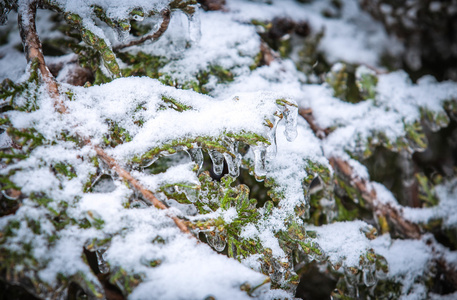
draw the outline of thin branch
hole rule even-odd
[[[39,69],[43,79],[48,89],[49,94],[55,101],[56,109],[61,113],[67,113],[67,110],[60,96],[57,82],[45,64],[44,57],[42,53],[42,46],[36,31],[35,19],[37,2],[32,0],[28,3],[22,3],[18,10],[18,20],[27,60],[32,61],[37,60]],[[141,192],[144,198],[149,201],[157,208],[162,209],[168,209],[168,207],[160,201],[148,190],[143,186],[124,169],[100,147],[92,144],[89,139],[80,136],[85,143],[92,146],[100,158],[107,163],[109,167],[114,169],[119,176],[125,180],[134,188]],[[169,216],[175,223],[182,232],[190,234],[189,230],[182,220],[170,214]],[[169,18],[169,10],[166,14]],[[168,25],[168,20],[166,26]]]
[[[333,168],[335,169],[347,178],[351,179],[351,184],[359,191],[363,199],[366,203],[377,215],[385,217],[397,230],[407,238],[418,239],[421,237],[421,231],[418,225],[404,219],[400,211],[388,204],[383,203],[378,200],[376,192],[369,182],[364,179],[357,176],[348,162],[340,158],[332,157],[329,160]]]
[[[300,108],[298,111],[299,115],[301,115],[307,122],[310,126],[311,129],[319,139],[323,139],[328,135],[330,131],[326,128],[322,128],[317,125],[313,115],[312,112],[313,112],[311,108]]]
[[[35,20],[37,5],[37,1],[21,1],[18,8],[18,22],[22,41],[27,61],[30,62],[34,60],[38,60],[38,67],[46,84],[49,93],[52,98],[56,100],[55,104],[59,112],[66,113],[66,109],[61,99],[56,81],[47,67],[43,56],[41,43],[37,34]]]
[[[93,146],[94,149],[99,157],[103,159],[108,165],[110,168],[114,169],[119,176],[128,182],[136,189],[141,192],[144,198],[147,200],[157,208],[160,209],[168,209],[168,207],[155,197],[154,194],[141,185],[136,179],[132,177],[130,173],[124,169],[117,163],[115,159],[109,156],[103,149],[98,146]],[[188,228],[181,219],[177,218],[176,216],[170,215],[170,217],[181,230],[186,233],[190,233]],[[87,143],[90,144],[90,142]]]
[[[382,216],[391,222],[398,231],[408,238],[417,239],[421,237],[421,231],[419,226],[404,219],[400,211],[388,204],[384,204],[377,199],[376,191],[372,186],[370,182],[368,182],[364,179],[357,176],[348,162],[338,157],[329,157],[330,165],[345,177],[351,180],[351,184],[359,191],[363,199],[368,205],[378,216]],[[299,113],[307,122],[312,130],[318,138],[322,140],[329,134],[329,130],[319,127],[316,123],[311,109],[300,108]]]
[[[150,35],[144,36],[136,40],[131,41],[128,43],[123,45],[119,45],[113,48],[113,50],[117,51],[122,49],[136,45],[139,45],[143,43],[148,40],[158,40],[167,29],[170,21],[170,17],[171,13],[169,9],[164,9],[161,14],[162,14],[163,19],[159,29],[154,33]]]

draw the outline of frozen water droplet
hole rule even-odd
[[[363,280],[364,284],[368,287],[374,286],[377,282],[377,279],[375,275],[375,267],[372,263],[371,265],[364,267],[362,271],[363,273]]]
[[[273,127],[270,129],[269,134],[269,140],[271,143],[271,144],[267,149],[267,158],[270,159],[276,157],[277,151],[276,135],[277,125],[281,119],[277,116],[274,116],[275,119],[274,120]]]
[[[237,153],[235,157],[227,153],[225,153],[223,154],[228,166],[228,170],[230,175],[236,177],[238,177],[240,173],[241,157],[241,155]]]
[[[288,104],[285,108],[283,113],[286,121],[284,134],[289,142],[292,142],[297,136],[297,120],[298,108],[294,106]]]
[[[212,161],[213,165],[213,172],[217,175],[221,175],[223,171],[224,156],[219,152],[215,150],[209,150],[208,153]]]
[[[95,251],[96,253],[97,260],[100,273],[105,274],[109,272],[109,270],[110,270],[108,265],[104,258],[104,254],[106,250],[107,249],[101,248]]]
[[[209,245],[217,251],[219,252],[223,251],[226,245],[226,243],[225,239],[223,239],[220,233],[216,232],[206,232],[205,235]]]
[[[194,5],[195,11],[193,14],[189,14],[187,15],[189,22],[189,37],[192,44],[195,44],[199,42],[201,38],[201,26],[200,13],[198,5]]]
[[[259,181],[263,181],[267,173],[266,168],[266,148],[263,144],[258,146],[254,146],[253,148],[254,156],[254,172],[256,176],[256,180]]]
[[[204,159],[203,154],[201,148],[194,148],[192,149],[188,149],[187,151],[191,158],[198,166],[198,173],[201,169],[203,164]]]

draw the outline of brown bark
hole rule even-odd
[[[404,219],[401,213],[398,209],[393,207],[388,204],[381,203],[377,198],[376,192],[369,182],[359,177],[354,173],[352,168],[347,161],[337,157],[331,157],[329,160],[333,168],[350,181],[353,186],[357,188],[366,204],[370,208],[378,215],[384,216],[395,228],[400,233],[407,238],[416,239],[421,238],[421,231],[419,226]]]
[[[37,1],[30,1],[28,4],[21,2],[18,11],[18,21],[20,32],[27,61],[30,62],[35,60],[38,61],[38,67],[41,73],[50,95],[56,101],[55,104],[58,111],[64,113],[66,110],[59,93],[57,82],[50,72],[46,65],[42,51],[42,46],[37,34],[35,20],[37,5]]]
[[[311,129],[319,139],[324,139],[329,133],[329,129],[319,127],[316,123],[313,114],[312,115],[313,112],[311,108],[300,108],[298,112],[307,122],[309,125]]]

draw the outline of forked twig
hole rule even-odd
[[[161,14],[163,18],[162,22],[158,30],[152,34],[145,36],[135,40],[133,40],[126,44],[120,45],[114,47],[113,50],[117,51],[125,48],[141,44],[148,40],[157,40],[167,29],[170,21],[170,17],[171,13],[169,9],[164,9]]]
[[[43,56],[41,43],[37,34],[35,20],[37,1],[29,1],[29,3],[22,2],[18,10],[18,19],[21,35],[25,50],[27,61],[30,62],[36,60],[43,79],[50,95],[55,101],[56,109],[61,113],[68,113],[60,94],[58,85],[55,79],[47,67]],[[153,193],[148,190],[142,185],[127,171],[120,166],[115,159],[110,156],[100,147],[92,144],[90,140],[84,137],[80,136],[85,143],[92,146],[98,155],[109,167],[114,169],[119,176],[125,180],[142,194],[144,198],[157,208],[162,209],[167,209],[168,207],[156,198]],[[173,215],[169,215],[181,231],[185,233],[190,234],[189,230],[182,220]]]

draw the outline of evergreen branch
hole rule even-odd
[[[18,21],[27,61],[37,61],[42,77],[48,88],[51,98],[55,99],[55,105],[57,110],[61,113],[68,113],[59,93],[58,84],[46,65],[42,51],[42,46],[36,30],[35,20],[37,5],[37,1],[33,0],[28,2],[21,2],[18,12]],[[167,206],[161,202],[148,190],[144,187],[124,169],[100,147],[92,144],[90,140],[83,137],[80,138],[87,144],[92,145],[98,156],[102,159],[112,168],[117,172],[119,176],[127,181],[131,186],[140,191],[144,198],[151,202],[156,208],[163,209],[167,209]],[[190,234],[189,230],[183,221],[174,216],[169,215],[182,232]],[[170,12],[168,10],[164,12],[164,26],[161,26],[161,29],[168,26]],[[166,28],[158,35],[160,36]]]
[[[161,14],[162,14],[163,19],[161,24],[159,28],[155,33],[148,35],[142,37],[136,40],[133,40],[126,44],[114,47],[115,52],[116,51],[129,47],[142,44],[143,43],[148,40],[152,40],[154,41],[158,40],[167,29],[170,22],[170,17],[171,13],[169,9],[164,9]]]

